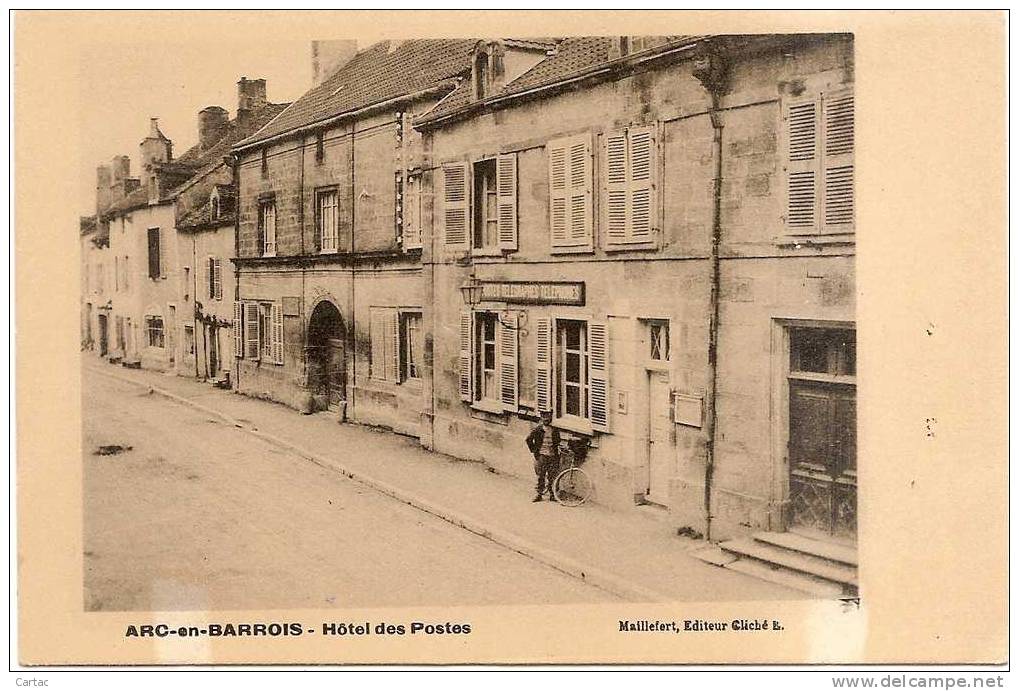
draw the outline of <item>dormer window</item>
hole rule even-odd
[[[488,94],[489,78],[489,54],[485,51],[480,51],[475,57],[473,70],[474,76],[475,96],[477,100],[484,99]]]
[[[211,221],[219,220],[221,213],[221,204],[218,189],[214,189],[210,197]]]

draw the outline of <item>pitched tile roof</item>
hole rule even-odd
[[[448,81],[451,89],[455,84],[450,80],[470,70],[470,58],[477,43],[476,39],[416,39],[397,43],[388,41],[379,42],[357,53],[350,61],[322,83],[303,95],[278,117],[254,135],[238,144],[242,146],[265,140],[320,121],[404,95],[439,86]]]
[[[148,188],[143,186],[136,189],[124,197],[113,203],[104,211],[103,216],[113,216],[119,213],[123,213],[147,206],[149,202]]]
[[[506,85],[492,97],[509,96],[540,87],[554,84],[582,74],[601,64],[610,62],[610,50],[616,38],[597,36],[581,36],[562,39],[554,52],[525,73]],[[470,84],[465,82],[429,112],[418,118],[418,123],[427,123],[465,108],[471,104]],[[692,37],[676,36],[656,48],[660,49],[666,45],[673,46]]]

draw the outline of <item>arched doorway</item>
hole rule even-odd
[[[309,325],[307,347],[308,383],[316,410],[332,409],[343,414],[345,410],[345,329],[339,310],[330,301],[322,301],[314,308]]]

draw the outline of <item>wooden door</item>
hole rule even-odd
[[[675,454],[672,425],[670,414],[670,389],[667,372],[648,371],[648,478],[647,497],[649,501],[668,506],[668,481],[674,476]]]
[[[855,386],[828,382],[794,381],[790,385],[790,494],[793,525],[834,536],[852,538],[856,533],[857,480],[856,475],[856,429]]]
[[[108,351],[108,324],[106,315],[100,314],[98,317],[99,339],[99,354],[104,357]]]

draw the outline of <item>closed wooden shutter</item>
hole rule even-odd
[[[603,173],[605,198],[605,238],[608,245],[625,244],[628,235],[629,197],[629,178],[628,174],[626,130],[616,130],[605,134],[604,139]]]
[[[552,391],[552,369],[551,365],[552,351],[552,320],[548,318],[538,318],[536,325],[536,359],[535,392],[536,404],[539,411],[551,411]]]
[[[386,313],[381,309],[372,307],[370,317],[370,353],[371,357],[370,374],[372,379],[385,380],[386,376],[386,359],[385,355],[386,349],[385,345],[386,337]]]
[[[472,352],[472,313],[468,311],[461,311],[460,315],[459,336],[459,351],[458,366],[459,392],[461,400],[471,402],[473,389],[471,372]]]
[[[260,330],[259,305],[253,302],[246,302],[243,306],[244,311],[245,347],[245,354],[248,359],[256,360],[260,360]]]
[[[854,224],[854,124],[854,96],[851,90],[842,90],[823,95],[822,100],[824,184],[823,201],[823,231],[828,232],[852,232]]]
[[[215,299],[215,277],[214,260],[210,255],[205,262],[205,277],[206,293],[209,299]]]
[[[550,217],[551,241],[553,247],[593,247],[592,228],[592,188],[591,137],[586,134],[552,141],[548,144],[549,159]]]
[[[499,155],[496,161],[497,221],[498,243],[499,249],[505,251],[516,251],[518,242],[517,195],[517,157],[515,153]]]
[[[657,170],[656,143],[654,127],[650,126],[632,127],[628,131],[628,148],[630,192],[628,242],[637,243],[650,242],[653,238],[652,234],[657,225],[657,216],[655,204],[655,182]]]
[[[161,269],[160,264],[161,255],[160,240],[160,232],[158,228],[150,228],[147,233],[148,239],[148,272],[149,278],[154,279],[159,278]]]
[[[608,370],[608,331],[607,324],[600,322],[591,322],[588,327],[589,366],[588,379],[590,390],[589,402],[590,408],[590,420],[593,429],[605,432],[609,432],[609,393]]]
[[[284,362],[284,347],[283,320],[281,304],[274,302],[271,306],[270,318],[272,327],[272,348],[274,363],[282,365]]]
[[[241,301],[234,301],[233,326],[232,324],[234,343],[234,354],[236,358],[244,358],[243,335],[243,307]]]
[[[396,309],[386,311],[385,327],[386,353],[385,377],[387,381],[398,383],[400,379],[400,356],[399,313]]]
[[[467,163],[457,162],[443,166],[444,191],[443,202],[444,243],[448,251],[468,250],[469,238],[469,202],[470,194]]]
[[[794,233],[815,233],[818,227],[818,215],[820,191],[818,182],[820,153],[818,132],[820,115],[819,101],[815,98],[792,101],[787,104],[785,117],[787,148],[787,198],[786,221],[787,228]]]
[[[518,347],[517,314],[501,316],[498,321],[499,339],[499,355],[500,397],[504,410],[515,413],[518,407]]]

